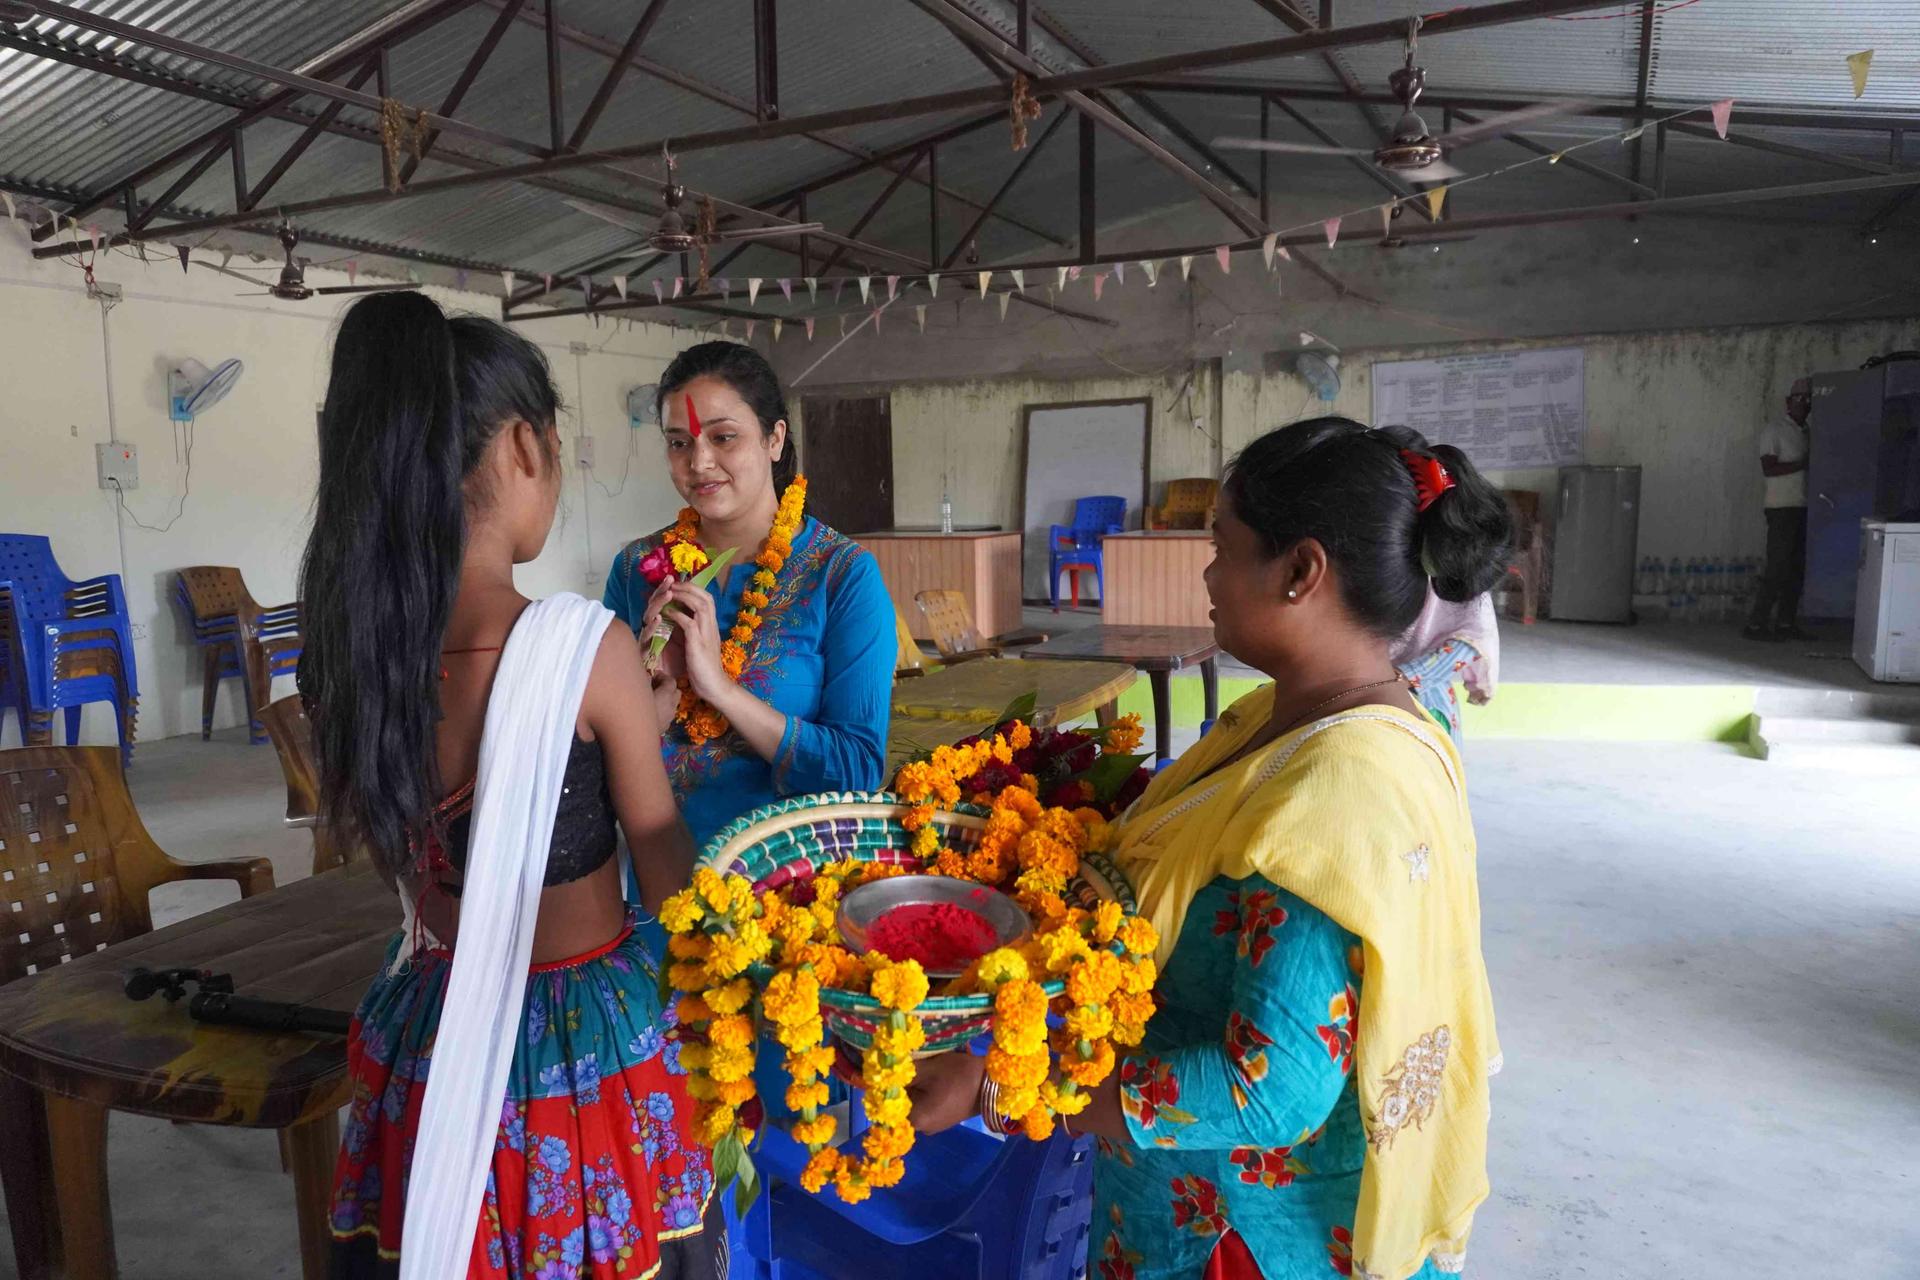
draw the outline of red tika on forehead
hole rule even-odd
[[[689,427],[689,432],[692,437],[697,439],[702,433],[702,428],[692,397],[688,394],[684,397]]]

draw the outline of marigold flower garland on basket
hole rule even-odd
[[[728,678],[738,683],[747,663],[751,646],[764,620],[763,613],[803,522],[807,483],[804,476],[797,476],[784,491],[767,538],[755,560],[756,570],[743,598],[734,624],[721,644],[721,664]],[[700,521],[696,510],[681,509],[676,524],[663,535],[661,544],[641,560],[639,568],[644,580],[655,587],[670,574],[689,579],[709,565],[709,554],[700,540]],[[727,719],[693,692],[684,678],[675,718],[690,742],[697,746],[728,732]]]
[[[908,811],[901,821],[923,872],[973,881],[1006,891],[1030,914],[1034,929],[1022,945],[992,950],[935,992],[918,961],[851,952],[835,927],[840,898],[858,885],[911,870],[895,861],[837,861],[758,893],[745,878],[704,868],[662,910],[672,961],[665,980],[676,991],[690,1091],[699,1104],[696,1132],[715,1149],[716,1176],[723,1185],[736,1171],[749,1195],[754,1182],[749,1149],[761,1120],[753,1077],[757,1039],[754,1015],[783,1049],[792,1137],[810,1152],[801,1185],[816,1194],[830,1183],[848,1203],[900,1182],[914,1138],[907,1091],[928,1036],[921,1009],[929,995],[990,997],[991,1046],[986,1065],[1000,1116],[1036,1141],[1052,1135],[1056,1117],[1079,1114],[1115,1066],[1116,1046],[1139,1045],[1153,1011],[1155,930],[1113,901],[1070,906],[1065,897],[1085,855],[1110,841],[1109,820],[1143,784],[1138,764],[1139,721],[1128,717],[1100,732],[1036,731],[1017,720],[901,768],[894,787]],[[822,988],[866,995],[882,1009],[860,1061],[869,1126],[857,1157],[832,1147],[836,1122],[822,1113],[836,1056],[822,1012]],[[990,813],[977,844],[965,852],[943,844],[936,814],[967,797],[987,805]],[[1042,788],[1077,805],[1041,804]]]

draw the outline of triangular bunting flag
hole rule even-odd
[[[1097,302],[1101,300],[1105,281],[1108,273],[1097,270],[1093,277],[1092,287],[1094,300]]]
[[[1153,260],[1143,260],[1139,263],[1148,280],[1150,288],[1157,286],[1159,263]]]
[[[191,249],[189,245],[178,245],[176,248],[184,274],[188,272]]]
[[[410,267],[407,271],[407,280],[415,285],[421,283],[421,278],[417,270]]]
[[[1004,323],[1007,313],[1011,295],[1005,292],[1001,292],[998,296],[999,312],[999,320]]]
[[[1114,265],[1114,275],[1116,280],[1116,284],[1124,284],[1124,276],[1125,262],[1119,262]]]
[[[757,295],[763,282],[761,277],[749,277],[748,282],[748,301],[750,306],[757,304]]]
[[[1019,293],[1024,294],[1024,270],[1020,269],[1014,269],[1010,273],[1016,289]]]
[[[1082,277],[1083,271],[1083,267],[1079,265],[1074,265],[1069,267],[1068,272],[1068,282],[1077,282]]]
[[[751,342],[757,326],[757,321],[749,318],[746,322],[746,341]]]
[[[654,279],[650,283],[657,304],[664,302],[664,292],[662,280]]]
[[[593,305],[595,300],[594,288],[590,276],[584,274],[577,277],[577,281],[585,298],[585,303],[590,309]]]
[[[9,192],[0,191],[0,200],[4,201],[8,219],[11,223],[16,217],[15,201]]]
[[[835,278],[832,283],[832,301],[834,305],[838,305],[844,288],[844,278]]]
[[[940,277],[937,273],[927,275],[927,281],[930,297],[937,297],[937,293]]]
[[[223,249],[221,257],[220,266],[224,268],[229,265],[233,255],[231,249]]]
[[[1846,60],[1851,74],[1853,87],[1853,96],[1857,99],[1862,97],[1866,89],[1874,51],[1867,49],[1847,56]]]
[[[772,329],[772,339],[776,343],[780,340],[783,327],[783,319],[776,317],[771,321]]]
[[[1391,232],[1393,215],[1395,208],[1395,202],[1387,202],[1382,205],[1379,210],[1382,220],[1382,236],[1389,236]]]
[[[789,304],[792,300],[792,282],[790,278],[780,278],[777,282],[782,292],[784,298]]]
[[[888,291],[888,301],[891,302],[896,298],[900,276],[896,274],[886,276]]]
[[[870,276],[863,275],[858,278],[858,284],[863,305],[870,303]]]
[[[883,308],[876,307],[872,311],[871,317],[875,334],[877,336],[881,333],[882,313]]]
[[[714,282],[718,285],[724,300],[730,300],[732,283],[730,278],[722,278]]]
[[[815,327],[815,319],[807,316],[804,320],[804,325],[807,339],[810,343],[813,340]]]
[[[464,269],[456,269],[455,274],[455,290],[464,292],[467,288],[468,280],[468,272]]]
[[[986,297],[992,272],[990,271],[981,271],[977,273],[977,279],[980,296],[983,300]]]
[[[1064,290],[1068,277],[1068,268],[1064,266],[1057,268],[1057,278],[1056,287],[1060,290]]]
[[[1277,247],[1276,253],[1278,260],[1291,262],[1291,254],[1289,249],[1285,244]]]
[[[516,275],[512,270],[502,270],[501,275],[505,296],[510,298],[515,291]]]
[[[1219,267],[1223,274],[1231,272],[1231,251],[1227,245],[1219,245],[1214,251]]]
[[[805,281],[809,292],[810,303],[817,303],[817,277],[807,277]]]
[[[92,243],[93,251],[97,253],[99,249],[102,236],[101,229],[96,225],[90,224],[86,227],[86,231]]]
[[[916,320],[919,332],[924,335],[926,324],[926,313],[927,307],[923,304],[917,304],[914,309],[916,316]]]
[[[674,277],[671,290],[671,298],[677,299],[682,296],[684,284],[684,277]]]
[[[1727,136],[1731,112],[1734,104],[1734,99],[1728,98],[1713,103],[1710,109],[1716,133],[1723,141]]]
[[[628,296],[628,278],[624,275],[616,275],[611,277],[611,283],[621,301],[626,301]]]
[[[357,259],[349,259],[343,265],[349,280],[350,285],[357,283],[357,272],[358,268]]]
[[[1262,242],[1262,252],[1265,265],[1267,269],[1271,270],[1278,242],[1278,232],[1269,232]]]
[[[1431,188],[1425,193],[1431,219],[1438,222],[1441,218],[1443,209],[1449,189],[1445,186]]]
[[[1336,245],[1339,234],[1342,218],[1337,216],[1324,220],[1323,226],[1329,250]]]
[[[1182,255],[1179,259],[1182,280],[1185,281],[1190,278],[1190,271],[1193,260],[1193,255]]]
[[[552,289],[552,282],[553,278],[550,273],[543,273],[542,277],[543,285],[543,293],[550,293]]]

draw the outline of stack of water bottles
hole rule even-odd
[[[1664,562],[1656,555],[1641,559],[1635,581],[1635,595],[1649,601],[1665,600],[1665,615],[1669,620],[1696,622],[1729,622],[1745,616],[1759,579],[1761,565],[1758,557],[1674,557]]]

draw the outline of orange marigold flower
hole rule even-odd
[[[829,1182],[834,1180],[840,1169],[842,1158],[838,1151],[829,1147],[814,1153],[803,1170],[800,1180],[803,1189],[812,1194],[818,1194]]]

